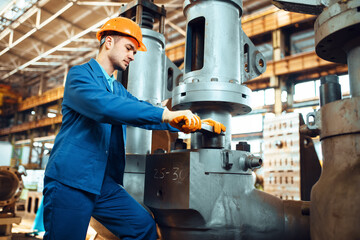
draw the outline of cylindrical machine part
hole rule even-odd
[[[136,16],[135,16],[131,19],[136,22],[137,22],[138,17],[140,22],[141,23],[138,23],[141,28],[153,29],[153,25],[155,20],[154,21],[154,17],[152,13],[147,11],[140,5],[137,6],[137,11]]]
[[[288,201],[283,201],[284,211],[284,221],[285,225],[284,230],[284,239],[301,239],[305,240],[306,239],[310,240],[309,218],[310,212],[310,202],[302,201]]]
[[[128,91],[136,97],[140,99],[151,103],[154,105],[161,106],[161,101],[163,97],[164,85],[165,48],[165,39],[163,35],[152,30],[142,28],[143,40],[144,43],[147,48],[147,52],[138,52],[134,61],[129,65],[128,86]],[[126,152],[134,154],[147,154],[151,152],[151,146],[152,136],[151,131],[128,126],[127,130],[128,134],[127,135]]]
[[[360,202],[360,195],[357,188],[360,184],[360,163],[359,159],[360,151],[360,133],[352,134],[342,135],[322,140],[322,149],[324,161],[323,170],[322,174],[319,180],[313,187],[311,193],[311,209],[310,222],[311,240],[317,240],[360,239],[360,231],[359,224],[360,208],[358,203]]]
[[[263,165],[263,160],[261,158],[251,155],[249,155],[246,159],[246,167],[252,169],[253,171],[253,169],[261,167],[262,163]]]
[[[153,104],[161,104],[162,97],[164,86],[164,74],[165,52],[165,39],[163,35],[154,31],[146,29],[142,29],[143,41],[147,49],[147,52],[138,52],[135,59],[129,66],[129,76],[128,89],[133,95],[142,100],[148,101]],[[134,79],[134,81],[130,80]]]
[[[184,82],[192,82],[195,77],[200,81],[213,81],[226,82],[230,81],[240,83],[240,59],[241,23],[240,19],[241,15],[241,1],[199,1],[195,2],[185,1],[184,6],[184,13],[187,19],[187,28],[186,45]],[[211,61],[204,61],[207,59],[211,59]],[[225,41],[229,39],[232,41]]]
[[[127,129],[126,154],[150,154],[151,152],[152,140],[152,132],[148,130],[130,126],[128,126]]]
[[[15,202],[20,196],[23,186],[21,175],[17,170],[7,166],[0,166],[0,207],[3,207],[11,204]]]
[[[339,84],[339,80],[338,76],[334,75],[327,75],[329,76],[324,76],[320,78],[321,83],[320,90],[320,106],[322,106],[328,103],[342,99],[341,98],[341,85]]]
[[[311,212],[310,217],[311,229],[311,240],[320,240],[327,239],[331,240],[340,239],[360,239],[360,229],[358,226],[358,222],[360,214],[360,194],[358,194],[358,187],[360,184],[360,163],[359,159],[360,153],[360,117],[358,113],[360,108],[360,97],[348,98],[327,104],[321,108],[321,139],[323,158],[323,170],[320,178],[317,183],[313,186],[311,193]]]
[[[202,148],[216,148],[220,149],[226,147],[228,148],[226,149],[230,149],[230,147],[225,145],[225,136],[221,134],[215,134],[211,133],[209,134],[203,133],[202,138]]]
[[[15,194],[17,190],[19,185],[19,181],[15,174],[10,171],[6,170],[1,170],[0,173],[0,201],[5,201],[11,199],[14,194]]]
[[[350,93],[352,97],[356,97],[360,96],[360,44],[359,46],[352,48],[347,54],[347,58],[348,70],[350,85]]]
[[[173,151],[174,150],[183,150],[187,149],[187,145],[184,141],[183,139],[179,139],[178,137],[174,143]]]
[[[236,150],[241,151],[243,151],[250,152],[251,146],[246,142],[238,142],[238,144],[236,146]]]
[[[186,0],[184,4],[184,13],[187,19],[187,27],[185,61],[183,82],[176,87],[173,92],[173,105],[174,109],[185,109],[189,108],[198,114],[202,119],[211,118],[222,123],[226,126],[225,141],[224,148],[231,149],[231,116],[244,114],[251,111],[250,105],[250,88],[240,85],[244,79],[241,79],[241,57],[243,57],[241,26],[242,0],[236,0],[220,1],[216,0],[208,1],[199,1],[195,2]],[[192,146],[196,149],[204,145],[201,134],[192,134]],[[220,144],[222,139],[209,139],[212,149],[214,143]]]
[[[216,110],[203,108],[201,109],[196,110],[196,114],[202,119],[209,119],[209,118],[219,122],[226,126],[225,138],[225,140],[223,135],[209,135],[209,134],[205,137],[208,139],[202,139],[202,141],[203,147],[216,148],[224,148],[231,149],[231,116],[229,112],[225,109],[218,109]],[[204,138],[204,134],[202,134],[202,138]]]

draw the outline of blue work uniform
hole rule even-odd
[[[61,128],[57,136],[45,171],[44,188],[44,224],[46,232],[43,239],[55,239],[78,240],[85,239],[88,225],[92,216],[123,240],[130,239],[157,239],[154,221],[148,212],[122,188],[125,163],[126,125],[136,126],[148,129],[178,131],[168,124],[162,123],[163,109],[139,100],[133,96],[117,81],[113,81],[113,90],[110,85],[101,67],[95,60],[91,59],[88,63],[73,67],[69,71],[66,81],[62,106],[63,119]]]

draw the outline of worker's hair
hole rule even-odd
[[[103,32],[103,35],[102,33],[100,43],[99,50],[101,50],[107,36],[127,36],[127,35],[114,31],[105,31],[107,32]],[[114,38],[114,41],[117,42],[118,40],[118,38]]]

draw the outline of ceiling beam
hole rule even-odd
[[[40,8],[44,5],[50,1],[51,0],[41,0],[37,2],[37,4],[28,9],[24,12],[22,16],[15,20],[9,25],[8,25],[6,29],[3,30],[0,34],[0,40],[7,36],[12,30],[13,29],[17,28],[18,26],[27,20],[37,12],[39,8]],[[2,12],[1,15],[3,14]]]
[[[170,21],[166,21],[165,19],[165,23],[169,25],[171,27],[177,31],[182,35],[185,37],[186,36],[186,32],[180,27]]]
[[[53,15],[44,21],[38,26],[35,27],[14,42],[12,43],[9,42],[9,46],[4,49],[4,50],[0,52],[0,56],[2,55],[30,36],[34,33],[42,28],[55,19],[61,14],[70,8],[74,4],[71,2],[67,4],[57,12]]]
[[[83,36],[92,31],[96,28],[102,25],[108,20],[117,16],[117,14],[113,14],[115,15],[106,18],[100,21],[96,24],[81,32],[68,39],[57,46],[43,53],[31,60],[18,67],[12,71],[4,75],[1,79],[2,80],[3,80],[11,76],[17,72],[36,62],[45,56],[47,56],[53,53],[54,52],[59,50],[67,45],[71,42]]]

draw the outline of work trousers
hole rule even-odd
[[[44,185],[44,226],[46,232],[44,236],[44,240],[84,240],[86,235],[91,216],[101,223],[115,235],[123,240],[154,240],[157,238],[155,222],[149,213],[120,186],[111,177],[107,176],[104,179],[100,195],[93,194],[88,192],[70,187],[48,177],[45,177]]]

